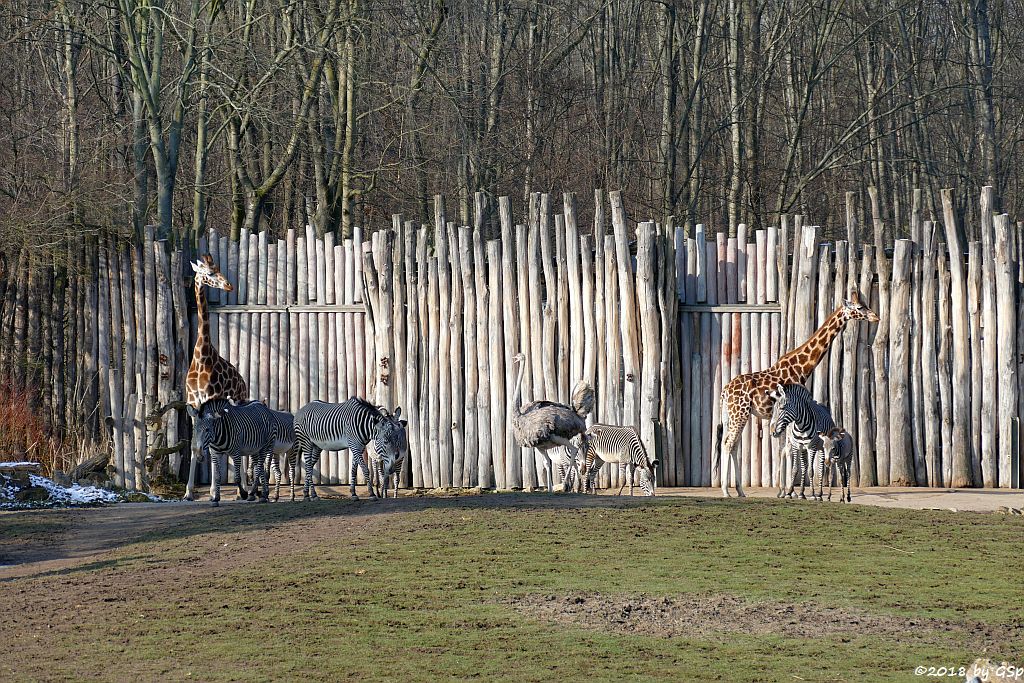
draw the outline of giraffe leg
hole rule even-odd
[[[195,422],[193,419],[193,437],[191,443],[191,459],[189,465],[189,475],[184,500],[190,501],[194,501],[194,490],[197,464],[201,458],[199,446],[195,439]]]
[[[730,481],[732,473],[739,474],[735,451],[738,439],[749,417],[749,406],[744,407],[736,406],[730,409],[727,401],[723,398],[721,408],[722,424],[718,426],[716,436],[716,443],[719,447],[719,454],[721,485],[723,497],[730,497],[729,491]],[[737,476],[736,490],[738,497],[745,497],[741,484],[741,478]],[[723,430],[725,434],[724,441],[722,437]],[[737,413],[736,417],[731,413]],[[743,414],[740,420],[739,414]]]

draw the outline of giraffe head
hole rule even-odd
[[[880,317],[860,302],[859,295],[856,290],[851,290],[849,299],[845,300],[842,305],[842,314],[845,320],[866,320],[869,322],[878,322]]]
[[[203,256],[201,260],[197,260],[191,264],[195,272],[194,281],[197,286],[207,286],[212,288],[219,289],[229,292],[233,291],[233,286],[221,272],[218,266],[209,254]]]

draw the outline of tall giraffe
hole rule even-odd
[[[198,331],[192,359],[186,378],[186,404],[197,412],[207,401],[215,399],[232,399],[236,401],[244,401],[248,399],[247,385],[235,367],[227,360],[219,355],[210,338],[208,304],[204,287],[211,287],[229,292],[234,289],[209,255],[204,255],[201,260],[191,264],[195,272],[194,281],[195,296],[197,304]],[[194,443],[185,500],[192,500],[195,480],[195,470],[198,454]]]
[[[722,422],[716,429],[715,445],[720,446],[722,494],[729,498],[729,482],[731,472],[738,472],[735,453],[736,442],[752,413],[760,419],[769,419],[774,403],[769,393],[779,384],[803,384],[814,370],[838,335],[850,320],[879,321],[879,316],[860,303],[858,292],[851,291],[849,300],[844,301],[802,345],[784,355],[768,369],[735,377],[723,388],[721,396],[721,410]],[[744,496],[738,475],[736,489],[740,497]],[[724,443],[721,436],[724,430],[725,434]]]

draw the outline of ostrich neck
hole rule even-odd
[[[525,362],[521,362],[519,365],[519,369],[516,382],[516,386],[513,395],[511,408],[514,413],[519,414],[521,407],[521,391],[525,368]]]

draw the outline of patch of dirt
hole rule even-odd
[[[979,648],[992,643],[1007,642],[1024,636],[1024,625],[991,625],[926,618],[910,618],[872,614],[810,603],[792,604],[773,602],[757,602],[730,595],[686,595],[675,597],[641,595],[609,595],[598,593],[574,593],[567,595],[528,595],[511,598],[506,603],[518,612],[536,619],[579,628],[658,637],[705,637],[723,633],[769,634],[800,638],[873,635],[891,637],[899,641],[935,642],[952,638]]]

